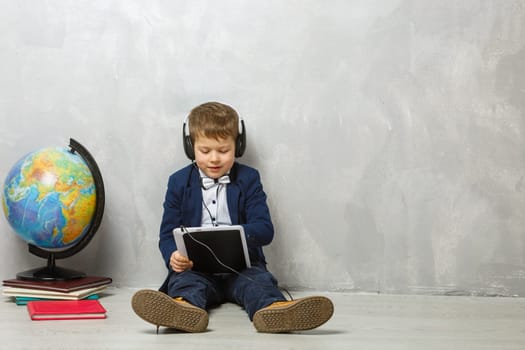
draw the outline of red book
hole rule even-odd
[[[61,300],[57,301],[32,301],[27,303],[27,309],[32,320],[61,320],[84,319],[101,319],[106,318],[106,310],[100,303],[98,300]]]

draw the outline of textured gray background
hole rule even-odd
[[[525,295],[525,1],[393,1],[296,1],[153,1],[125,0],[64,1],[0,0],[0,176],[4,179],[11,166],[25,153],[43,147],[68,144],[70,136],[83,143],[97,159],[106,184],[106,211],[99,233],[87,248],[74,257],[57,263],[91,273],[110,275],[119,286],[156,287],[166,274],[156,245],[163,198],[169,173],[187,164],[181,148],[181,122],[191,108],[204,101],[219,100],[233,105],[246,120],[249,144],[242,162],[260,168],[277,232],[276,240],[265,250],[272,269],[283,285],[306,289],[422,293],[463,293],[481,295]],[[19,271],[45,263],[29,254],[24,243],[13,233],[3,216],[0,220],[0,278],[10,278]]]

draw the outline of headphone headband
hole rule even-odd
[[[183,127],[183,145],[184,151],[186,155],[191,161],[195,161],[195,154],[193,144],[190,133],[189,128],[189,116],[186,116],[184,120]],[[235,141],[235,157],[240,157],[244,154],[246,147],[246,133],[244,121],[240,116],[238,119],[238,128],[239,132]]]
[[[184,136],[190,136],[190,133],[188,125],[189,125],[189,115],[187,115],[184,120],[183,124],[183,128]],[[243,133],[244,129],[244,123],[243,118],[239,116],[238,119],[238,130],[239,134]]]

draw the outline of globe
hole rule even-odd
[[[3,208],[6,216],[11,226],[18,235],[27,242],[43,248],[51,248],[60,249],[73,245],[86,233],[94,212],[96,200],[94,181],[88,167],[80,157],[62,148],[45,148],[31,153],[25,156],[16,163],[8,174],[4,185]]]
[[[2,194],[2,204],[4,213],[10,225],[18,236],[28,243],[30,252],[48,259],[48,266],[43,269],[33,270],[21,277],[41,279],[62,279],[82,277],[83,273],[61,276],[59,275],[64,272],[55,266],[55,259],[69,256],[83,248],[92,237],[99,224],[103,207],[103,186],[99,170],[89,152],[77,142],[71,139],[70,149],[63,147],[52,147],[39,149],[24,156],[11,168],[4,182]]]

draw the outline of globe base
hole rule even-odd
[[[37,268],[17,273],[17,279],[27,280],[50,281],[61,281],[68,280],[85,277],[87,275],[82,272],[55,266],[52,267],[46,266],[45,267]]]
[[[55,262],[56,258],[54,253],[48,253],[47,262],[47,266],[33,269],[17,273],[17,279],[27,280],[46,281],[62,281],[85,277],[85,273],[69,269],[58,267]],[[31,252],[31,245],[30,250]]]

